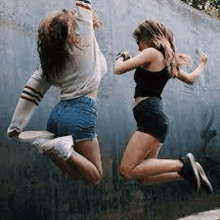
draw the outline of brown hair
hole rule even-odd
[[[179,67],[182,65],[188,65],[190,61],[189,55],[185,54],[176,54],[172,31],[163,24],[160,22],[155,21],[151,20],[146,20],[140,24],[138,28],[137,27],[133,33],[133,37],[138,41],[136,42],[143,41],[147,42],[148,46],[156,49],[160,51],[164,54],[166,66],[168,67],[170,77],[174,77],[178,75],[179,73]]]
[[[74,46],[80,48],[82,45],[78,36],[75,35],[75,22],[74,18],[76,14],[76,12],[63,9],[61,12],[55,12],[51,15],[48,15],[40,22],[38,30],[38,34],[37,49],[39,54],[41,66],[43,72],[43,76],[49,81],[54,77],[59,75],[60,71],[65,64],[66,59],[68,58],[69,54],[67,47],[70,46],[70,47]],[[94,27],[99,27],[100,23],[97,17],[94,15],[93,20]]]

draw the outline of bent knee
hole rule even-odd
[[[120,165],[118,169],[120,176],[124,178],[125,179],[131,179],[132,177],[132,171],[125,166]]]
[[[90,176],[90,178],[87,177],[85,183],[86,185],[94,186],[98,186],[100,183],[103,176],[103,170],[101,169],[97,169],[96,172],[92,173],[94,174]],[[87,184],[86,183],[87,181]]]
[[[88,179],[86,179],[83,181],[86,186],[96,187],[97,186],[100,184],[102,177],[102,175],[96,175],[98,176]]]
[[[103,176],[103,172],[100,172],[98,176],[96,178],[92,183],[93,186],[95,187],[99,185],[101,181]]]
[[[138,183],[139,182],[141,186],[151,184],[150,178],[146,177],[143,179],[138,179]]]
[[[103,170],[102,169],[98,169],[99,175],[99,179],[102,179],[103,175]]]

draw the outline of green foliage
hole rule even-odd
[[[216,19],[220,20],[220,0],[182,0],[180,1],[184,2],[189,5],[199,10],[204,12],[210,16]]]

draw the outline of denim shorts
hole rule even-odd
[[[158,139],[161,143],[163,143],[165,139],[168,129],[169,122],[167,116],[164,114],[163,109],[162,101],[160,98],[154,97],[150,97],[148,98],[143,100],[139,103],[133,108],[133,112],[135,119],[136,120],[138,129],[137,130],[151,135]]]
[[[53,133],[58,137],[72,135],[75,142],[79,141],[88,140],[93,140],[97,138],[96,129],[96,119],[98,115],[97,112],[96,100],[88,96],[81,96],[83,97],[76,98],[69,100],[61,100],[57,105],[52,111],[48,120],[47,125],[47,130]]]

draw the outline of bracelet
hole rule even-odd
[[[124,62],[125,58],[125,54],[123,53],[118,53],[116,57],[116,61],[117,60],[122,57]]]

